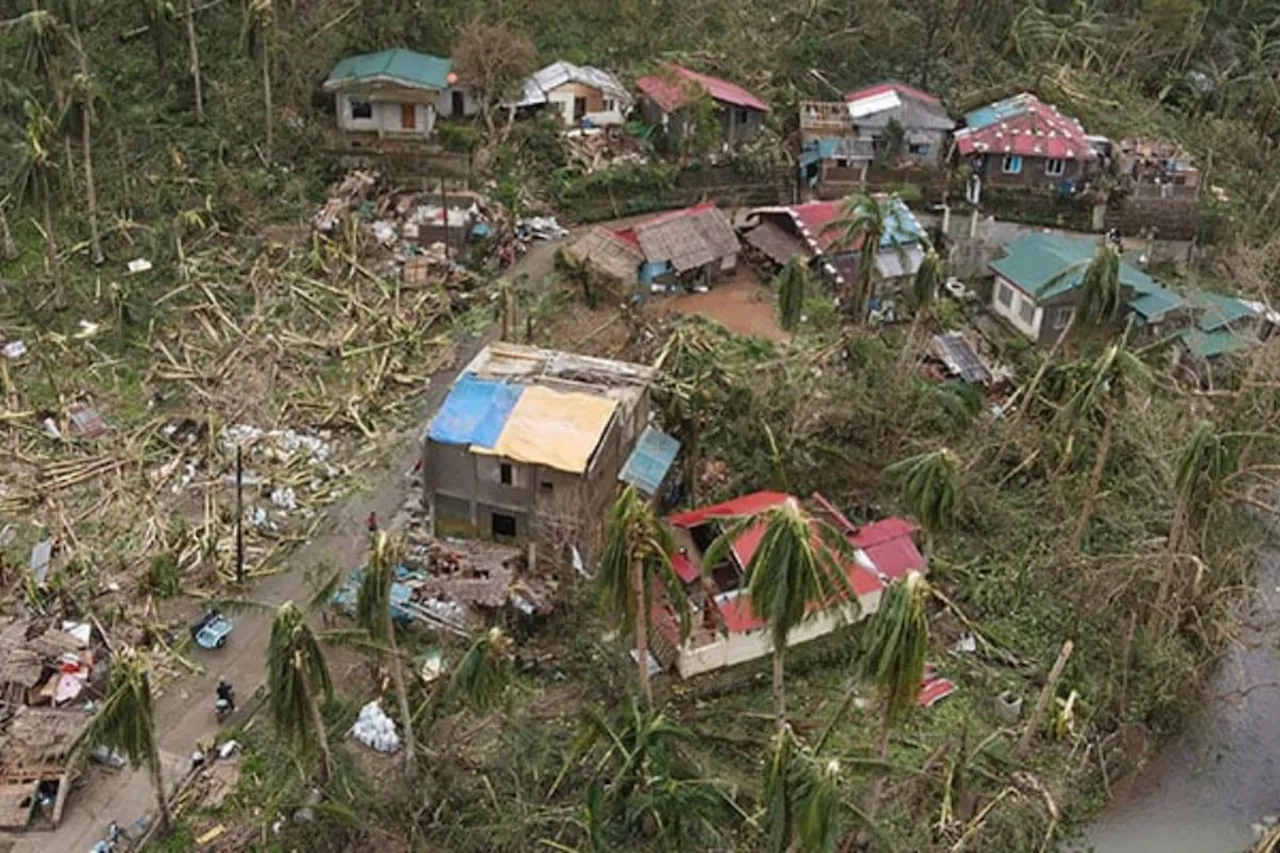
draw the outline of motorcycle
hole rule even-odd
[[[218,697],[215,702],[215,714],[217,722],[221,723],[233,713],[235,707],[232,699],[224,697]]]

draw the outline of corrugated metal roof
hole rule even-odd
[[[499,380],[481,378],[464,374],[455,382],[440,409],[429,424],[427,435],[431,440],[445,444],[490,447],[495,445],[524,390],[523,386]]]
[[[922,263],[924,255],[923,248],[917,243],[909,243],[896,249],[891,246],[878,252],[875,258],[876,269],[880,276],[886,279],[898,278],[915,275]]]
[[[1187,294],[1186,301],[1201,312],[1196,321],[1197,326],[1207,332],[1212,332],[1243,319],[1251,319],[1257,316],[1254,310],[1235,297],[1210,291],[1200,291]]]
[[[631,484],[646,495],[652,495],[657,492],[670,469],[678,453],[680,446],[678,440],[650,425],[643,432],[618,477],[620,481]]]
[[[1257,345],[1259,341],[1248,331],[1238,331],[1227,328],[1209,332],[1193,327],[1182,331],[1179,337],[1192,355],[1204,359],[1210,359],[1247,350]]]
[[[966,382],[984,384],[991,381],[993,377],[990,371],[960,332],[954,331],[932,336],[931,347],[935,356],[945,363],[953,374],[960,376]]]
[[[954,134],[957,148],[961,155],[992,153],[1058,159],[1089,160],[1097,156],[1079,121],[1062,113],[1055,106],[1044,103],[1028,92],[971,112],[966,117],[967,127]]]
[[[326,91],[332,91],[349,86],[379,82],[390,82],[407,87],[431,90],[443,90],[449,86],[453,60],[419,53],[401,48],[397,48],[378,52],[348,57],[342,60],[332,69],[323,86]]]
[[[927,92],[896,81],[887,81],[882,83],[856,90],[845,95],[845,100],[851,103],[874,97],[886,92],[893,92],[899,96],[912,98],[939,106],[942,104],[937,97]]]
[[[591,66],[580,66],[564,61],[558,61],[530,75],[524,82],[522,97],[517,106],[533,106],[546,103],[550,92],[562,85],[572,82],[598,89],[608,97],[621,102],[624,110],[631,105],[632,97],[611,73]]]
[[[669,63],[666,67],[671,77],[650,75],[639,78],[636,82],[637,88],[654,102],[663,111],[669,113],[684,105],[688,99],[688,86],[700,88],[715,100],[736,106],[766,112],[770,111],[769,105],[752,93],[729,81],[703,74]]]

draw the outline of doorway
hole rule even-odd
[[[451,110],[450,115],[454,117],[462,117],[465,113],[465,101],[464,94],[460,91],[455,90],[451,94]]]
[[[402,130],[411,131],[416,129],[416,104],[401,104],[401,118]]]
[[[574,97],[573,116],[575,124],[580,123],[585,116],[587,107],[587,103],[585,97]]]
[[[517,525],[515,516],[499,513],[491,513],[491,533],[494,538],[502,538],[509,539],[514,538],[517,534]]]

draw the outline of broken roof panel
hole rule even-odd
[[[511,413],[525,390],[523,386],[501,380],[481,378],[464,373],[457,379],[441,407],[428,427],[428,436],[431,440],[446,444],[491,447],[497,442]]]
[[[547,103],[549,94],[557,88],[568,83],[575,83],[598,89],[607,97],[620,102],[623,111],[629,108],[632,99],[629,93],[611,73],[591,66],[579,66],[562,60],[549,65],[526,78],[521,99],[515,106],[526,107]]]
[[[646,495],[654,495],[665,479],[679,451],[680,446],[677,439],[649,425],[645,428],[638,441],[635,448],[621,470],[618,479],[634,486]]]
[[[980,384],[991,382],[993,377],[990,371],[960,332],[953,331],[932,336],[931,348],[935,356],[946,365],[949,370],[966,382]]]

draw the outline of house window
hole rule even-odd
[[[737,124],[746,124],[748,121],[748,110],[744,109],[739,109],[737,112]]]
[[[1023,323],[1030,325],[1034,322],[1035,306],[1033,302],[1029,300],[1021,300],[1019,306],[1019,316]]]
[[[350,104],[351,120],[369,120],[373,118],[373,109],[371,101],[361,100],[351,100]]]
[[[849,162],[847,158],[835,158],[835,166],[841,169],[849,167]]]
[[[1045,174],[1051,176],[1060,176],[1064,174],[1065,166],[1065,160],[1058,158],[1050,158],[1046,160],[1045,169]]]
[[[499,470],[500,484],[509,486],[513,484],[513,473],[512,466],[508,463],[500,463]]]
[[[492,513],[491,518],[491,534],[496,537],[514,538],[517,534],[517,525],[515,517],[510,515],[498,513]]]
[[[908,145],[908,153],[915,156],[925,157],[929,156],[931,151],[931,146],[928,144],[917,143]]]
[[[549,495],[554,492],[554,483],[543,481],[539,485],[540,491],[544,494]]]
[[[607,112],[611,112],[615,110],[615,101],[606,98],[603,102],[603,111]]]
[[[1022,159],[1020,155],[1007,154],[1003,156],[1002,167],[1002,171],[1007,174],[1017,174],[1021,172],[1022,168]]]
[[[1009,308],[1012,306],[1013,294],[1012,290],[1008,285],[1003,282],[998,282],[997,296],[998,302],[1004,307]]]
[[[1051,328],[1055,330],[1060,330],[1066,328],[1071,319],[1073,312],[1073,308],[1069,306],[1063,307],[1055,308],[1051,317]]]

